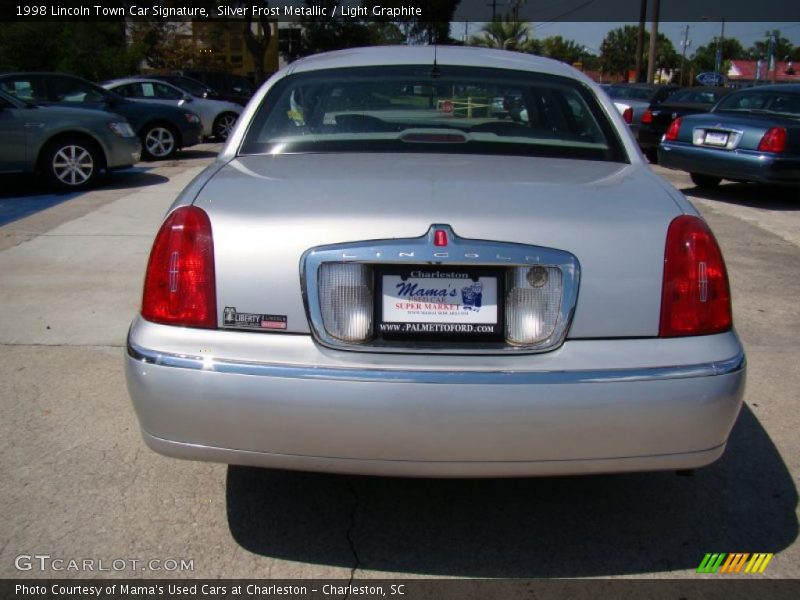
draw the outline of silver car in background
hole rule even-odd
[[[189,109],[199,116],[203,126],[203,136],[208,137],[214,137],[218,140],[223,141],[227,140],[242,110],[241,106],[235,103],[207,98],[195,95],[168,82],[156,79],[138,78],[124,78],[103,83],[103,87],[113,91],[129,100],[175,106]]]
[[[127,384],[148,446],[168,456],[277,468],[400,476],[520,476],[695,468],[720,458],[742,403],[746,358],[733,326],[725,263],[712,233],[687,199],[649,170],[614,105],[589,78],[565,64],[525,54],[474,48],[418,46],[356,49],[310,56],[275,74],[253,98],[217,161],[191,182],[174,203],[155,239],[146,272],[141,312],[131,324],[126,353]],[[486,110],[486,100],[517,93],[526,120],[510,120]]]
[[[141,143],[125,118],[109,112],[80,108],[53,106],[40,106],[31,101],[26,102],[0,91],[0,173],[31,173],[39,171],[56,187],[73,190],[90,187],[102,172],[131,166],[141,159]]]

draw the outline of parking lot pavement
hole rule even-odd
[[[0,228],[0,470],[0,577],[94,577],[98,572],[16,571],[14,561],[21,554],[47,554],[54,558],[104,560],[107,569],[113,559],[193,560],[193,571],[142,571],[144,564],[100,576],[291,577],[348,577],[414,576],[533,577],[611,576],[691,577],[706,552],[775,552],[766,577],[800,577],[797,487],[800,470],[800,415],[797,404],[800,322],[796,300],[800,295],[800,250],[792,237],[800,225],[800,208],[785,200],[760,207],[763,190],[722,187],[715,197],[699,196],[682,174],[666,173],[690,196],[715,229],[729,265],[737,326],[749,354],[747,400],[723,459],[687,478],[670,472],[606,476],[501,480],[405,480],[281,472],[164,459],[144,448],[125,388],[122,364],[125,329],[136,310],[146,254],[158,222],[180,187],[210,160],[213,150],[156,166],[131,188],[122,184],[87,193]]]

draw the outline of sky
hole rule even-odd
[[[627,24],[638,25],[638,23],[602,22],[560,22],[538,23],[529,23],[538,39],[559,35],[567,39],[571,39],[586,46],[591,53],[599,55],[599,48],[608,31]],[[756,41],[766,39],[765,32],[774,29],[780,30],[782,36],[789,39],[795,46],[800,45],[800,22],[725,22],[725,37],[737,37],[744,47],[748,48]],[[698,46],[706,45],[716,36],[720,34],[721,22],[689,22],[689,39],[691,43],[687,50],[687,57],[691,57]],[[680,44],[686,23],[674,22],[660,22],[659,31],[667,36],[672,42],[679,54],[682,48]],[[463,39],[466,25],[469,29],[469,35],[478,34],[483,23],[454,22],[451,27],[451,35],[456,39]],[[650,31],[650,22],[645,25]]]

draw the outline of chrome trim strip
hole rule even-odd
[[[129,339],[127,347],[128,357],[146,364],[176,368],[229,374],[332,381],[438,384],[468,384],[472,385],[493,384],[527,385],[544,384],[613,383],[656,381],[725,375],[743,370],[747,364],[744,351],[727,360],[689,365],[598,370],[520,371],[468,371],[462,372],[435,370],[420,370],[372,368],[339,368],[250,362],[198,356],[164,353],[138,346]]]
[[[315,339],[321,344],[334,349],[378,353],[433,353],[446,352],[450,354],[529,354],[549,351],[561,346],[566,336],[576,307],[580,277],[580,264],[575,256],[563,250],[506,242],[461,238],[447,224],[432,224],[426,233],[417,238],[372,240],[338,244],[311,248],[304,253],[300,262],[301,288],[307,316]],[[322,263],[347,263],[352,262],[378,265],[399,264],[429,266],[486,266],[506,268],[537,265],[557,267],[562,271],[562,296],[558,319],[551,336],[533,345],[515,345],[508,343],[479,344],[474,342],[467,347],[463,344],[444,342],[387,342],[372,340],[362,343],[350,343],[339,340],[328,334],[324,326],[320,304],[318,274]],[[434,246],[434,238],[436,230],[445,230],[449,244],[446,248]]]

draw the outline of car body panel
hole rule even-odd
[[[335,243],[422,236],[434,223],[448,224],[461,238],[486,239],[564,249],[574,254],[582,266],[582,288],[571,331],[573,337],[648,336],[657,335],[664,233],[669,222],[680,213],[674,202],[664,202],[662,190],[648,171],[614,163],[504,157],[428,155],[311,154],[276,156],[265,162],[262,157],[240,157],[223,167],[205,186],[194,202],[209,214],[214,225],[220,322],[224,306],[234,306],[245,312],[288,315],[288,331],[309,333],[298,275],[302,254],[311,247]],[[359,173],[359,192],[353,190],[353,173]],[[493,192],[502,184],[504,195],[498,198]],[[270,292],[275,288],[283,290],[279,296]],[[624,296],[610,305],[612,297]]]
[[[146,441],[156,450],[172,456],[264,466],[369,474],[429,476],[508,476],[695,467],[710,463],[721,454],[740,407],[744,383],[744,360],[734,332],[695,339],[570,341],[553,353],[515,357],[377,356],[322,349],[307,336],[255,335],[238,332],[191,331],[177,337],[170,329],[139,320],[132,327],[126,365],[127,379]],[[154,354],[138,343],[160,348]]]
[[[73,134],[88,136],[100,147],[103,153],[106,168],[111,169],[129,167],[140,159],[141,145],[137,137],[123,138],[116,135],[109,129],[109,123],[126,121],[122,116],[107,112],[81,108],[53,106],[28,106],[0,92],[0,97],[10,104],[0,111],[0,172],[32,172],[36,169],[41,152],[49,141],[60,135]]]
[[[207,214],[213,235],[217,329],[165,326],[136,317],[129,333],[125,362],[127,384],[148,446],[169,456],[269,467],[401,476],[516,476],[698,467],[720,457],[741,405],[745,378],[745,355],[735,331],[692,337],[658,338],[666,233],[674,218],[697,212],[681,194],[649,170],[613,102],[586,76],[559,62],[511,52],[441,46],[355,49],[307,57],[276,73],[253,97],[218,159],[187,186],[172,207],[192,205]],[[441,147],[387,152],[344,151],[243,153],[248,129],[271,88],[291,75],[331,68],[429,64],[515,70],[573,79],[598,100],[593,112],[608,120],[624,151],[596,160],[530,155],[449,152]],[[320,246],[332,245],[347,263],[349,247],[376,251],[375,264],[397,264],[401,258],[382,254],[411,242],[434,247],[434,231],[444,231],[451,242],[424,265],[459,267],[476,260],[505,265],[503,252],[484,260],[473,252],[451,257],[450,251],[518,244],[569,255],[579,264],[579,289],[566,340],[541,352],[504,353],[465,346],[458,351],[429,344],[413,351],[401,342],[385,351],[332,347],[311,331],[309,307],[319,299],[304,267]],[[248,331],[226,327],[226,308],[241,312],[283,316],[287,329]]]

